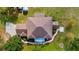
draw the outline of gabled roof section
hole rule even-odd
[[[36,27],[34,23],[28,19],[27,23],[26,21],[27,32],[27,36],[32,35],[32,33]]]

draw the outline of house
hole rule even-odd
[[[47,41],[52,39],[53,33],[53,27],[55,25],[56,28],[55,22],[54,24],[53,26],[52,18],[52,17],[47,16],[47,17],[42,13],[35,13],[37,14],[33,14],[35,15],[31,17],[28,17],[27,21],[23,24],[17,24],[16,27],[16,32],[18,36],[23,37],[27,37],[27,41],[32,42],[34,42],[38,44],[41,44]],[[57,26],[58,26],[58,25],[57,24]]]

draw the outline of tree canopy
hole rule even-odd
[[[23,44],[20,37],[16,36],[14,36],[8,41],[7,42],[4,46],[4,50],[11,51],[18,51],[22,50],[22,44]]]
[[[12,22],[15,23],[15,22],[18,17],[18,12],[16,8],[10,7],[6,7],[8,8],[0,8],[0,20],[2,24],[5,24],[8,20],[8,22]]]

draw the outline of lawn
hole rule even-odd
[[[79,13],[79,8],[29,8],[29,12],[27,16],[27,17],[35,15],[33,14],[39,12],[45,13],[46,16],[50,16],[54,19],[52,20],[57,20],[59,22],[60,26],[65,26],[67,20],[68,22],[69,20],[74,19],[76,21],[77,21],[75,26],[72,28],[70,29],[72,30],[65,29],[64,33],[58,33],[58,34],[52,43],[45,45],[30,45],[24,44],[24,49],[23,50],[25,51],[29,50],[30,51],[34,50],[35,51],[60,51],[67,50],[65,49],[68,44],[70,40],[66,38],[66,37],[68,33],[72,33],[73,35],[74,36],[79,37],[79,33],[78,35],[79,29],[79,15],[78,17]],[[59,47],[59,44],[62,43],[64,44],[64,47],[62,48]]]
[[[64,26],[65,28],[64,32],[62,33],[59,32],[55,39],[54,40],[54,41],[49,44],[43,45],[33,45],[25,44],[24,43],[23,48],[24,46],[23,51],[63,51],[67,49],[65,48],[69,45],[68,44],[72,39],[70,38],[75,37],[79,37],[79,33],[78,35],[79,31],[79,8],[63,8],[65,7],[61,8],[62,7],[58,8],[59,7],[55,8],[57,7],[51,8],[53,7],[47,8],[49,7],[43,8],[45,7],[41,8],[43,7],[36,8],[38,7],[31,8],[33,7],[30,7],[27,15],[24,15],[20,13],[18,16],[16,23],[24,23],[27,19],[27,17],[32,16],[35,14],[33,13],[38,13],[42,12],[43,13],[47,16],[49,16],[53,18],[52,20],[55,20],[59,22],[60,26]],[[71,20],[73,19],[75,21],[73,22],[72,23],[74,24],[74,22],[75,22],[75,25],[73,25],[74,26],[72,28],[68,29],[66,29],[66,24]],[[62,43],[64,44],[64,47],[63,48],[59,47],[59,44]],[[0,22],[0,27],[4,27],[3,26]]]

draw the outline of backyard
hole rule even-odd
[[[50,16],[54,19],[51,20],[55,20],[59,22],[59,25],[64,27],[65,28],[64,32],[59,32],[53,42],[49,43],[50,44],[41,45],[37,45],[23,44],[23,48],[22,51],[62,51],[71,50],[69,49],[70,47],[70,42],[72,42],[76,36],[76,38],[79,38],[79,8],[70,8],[62,7],[64,8],[58,7],[60,8],[56,7],[48,7],[50,8],[46,7],[37,7],[39,8],[36,7],[32,8],[34,7],[29,7],[28,14],[26,15],[22,15],[24,14],[20,13],[16,16],[18,17],[12,16],[16,18],[12,19],[14,18],[9,18],[11,19],[6,21],[10,21],[17,24],[20,23],[24,23],[27,19],[27,17],[35,15],[33,14],[36,13],[40,12],[45,13],[46,16]],[[5,28],[5,24],[6,20],[3,21],[3,18],[5,17],[1,17],[2,15],[5,16],[7,15],[2,14],[1,12],[6,12],[6,9],[8,8],[0,8],[0,32],[0,37],[2,34],[1,33],[4,33]],[[77,47],[79,47],[79,43],[76,44],[78,44]],[[75,47],[74,51],[76,49]],[[1,43],[0,45],[1,47]]]

